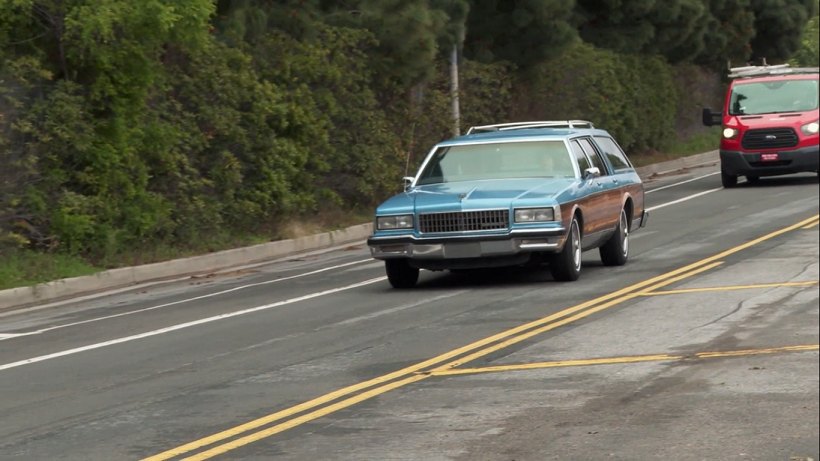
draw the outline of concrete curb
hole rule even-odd
[[[28,306],[32,304],[59,300],[71,297],[146,283],[207,273],[266,261],[296,253],[328,247],[366,239],[372,231],[372,223],[348,227],[344,229],[298,238],[272,242],[235,249],[221,251],[203,255],[137,266],[120,268],[103,271],[92,275],[63,279],[27,287],[19,287],[0,291],[0,311],[11,308]]]
[[[223,271],[238,267],[266,261],[310,250],[317,250],[343,244],[364,241],[372,233],[372,223],[352,226],[344,229],[298,238],[272,242],[241,248],[222,251],[194,257],[177,259],[169,261],[103,271],[93,275],[63,279],[31,286],[0,290],[0,311],[27,306],[34,304],[54,301],[147,283],[186,277],[217,271]],[[717,150],[684,158],[637,168],[639,174],[644,180],[685,169],[719,162]]]
[[[636,170],[643,180],[648,180],[653,178],[653,177],[676,172],[690,168],[718,163],[719,161],[719,151],[715,150],[670,161],[659,163],[637,168]]]

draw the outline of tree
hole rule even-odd
[[[372,55],[372,63],[375,73],[403,87],[411,87],[430,78],[439,53],[438,44],[441,37],[449,32],[447,15],[445,11],[433,8],[428,0],[358,0],[345,3],[344,10],[336,6],[335,13],[327,16],[327,21],[334,25],[367,29],[376,37],[376,45]]]
[[[655,26],[648,19],[653,13],[657,0],[577,0],[577,4],[574,14],[580,35],[583,40],[597,47],[611,50],[621,53],[639,53],[654,40]]]
[[[466,23],[470,8],[469,0],[430,0],[430,5],[434,10],[443,12],[446,18],[444,26],[442,30],[439,34],[439,49],[445,54],[449,52],[453,46],[462,47],[466,32]]]
[[[748,61],[751,56],[751,41],[755,34],[755,15],[751,8],[751,0],[707,0],[710,14],[706,26],[708,32],[704,38],[705,46],[699,55],[695,58],[695,62],[715,70],[725,70],[728,63],[732,65],[740,65]]]
[[[508,61],[522,68],[530,68],[547,58],[558,54],[577,39],[577,32],[570,22],[573,9],[573,2],[564,0],[471,0],[470,9],[467,21],[467,33],[465,41],[465,57],[489,64],[496,61]]]
[[[665,57],[668,62],[675,63],[691,60],[700,54],[705,48],[705,37],[707,36],[710,13],[702,0],[665,0],[657,3],[648,19],[654,26],[654,36],[650,43],[643,47],[642,53],[652,55],[657,54]]]
[[[678,62],[693,59],[704,49],[709,23],[709,12],[702,0],[578,0],[575,16],[581,36],[584,40],[598,47],[613,50],[619,53],[661,55],[671,62]]]
[[[800,46],[800,39],[808,19],[817,13],[817,0],[751,0],[751,6],[755,16],[755,35],[751,42],[752,52],[752,57],[755,61],[766,58],[769,63],[781,62],[789,58]]]
[[[819,42],[820,28],[820,16],[815,15],[807,24],[803,32],[799,49],[795,53],[790,61],[793,66],[801,66],[816,67],[820,66],[820,46]]]

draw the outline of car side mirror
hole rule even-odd
[[[585,169],[583,173],[583,179],[590,179],[598,177],[602,176],[601,175],[600,169],[596,167],[592,167]]]
[[[409,189],[414,179],[415,178],[411,176],[407,176],[402,178],[403,184],[403,188],[406,192]]]
[[[702,108],[702,121],[703,125],[707,126],[722,125],[722,112],[714,112],[709,108]]]

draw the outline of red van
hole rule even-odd
[[[730,82],[721,112],[714,112],[707,108],[702,111],[703,124],[708,126],[719,125],[723,127],[720,145],[721,174],[723,186],[729,189],[737,184],[738,176],[744,176],[749,183],[757,182],[760,177],[807,172],[819,172],[820,112],[818,108],[818,68],[793,68],[785,65],[751,66],[730,69]]]

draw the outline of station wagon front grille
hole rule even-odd
[[[771,129],[762,129],[750,130],[745,133],[742,142],[742,146],[746,149],[758,149],[777,148],[792,147],[797,145],[799,140],[794,130],[790,128],[775,128]]]
[[[507,229],[509,224],[509,210],[486,210],[484,211],[473,211],[421,214],[419,217],[419,230],[423,233],[440,233],[473,231]]]

